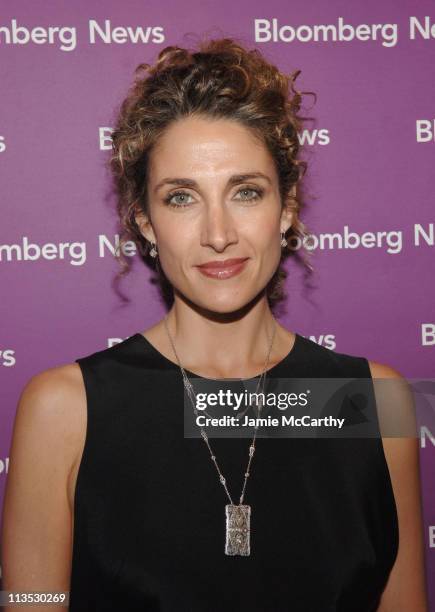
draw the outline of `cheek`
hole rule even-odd
[[[260,223],[256,223],[253,227],[249,228],[249,234],[251,243],[253,244],[257,251],[266,252],[273,254],[280,242],[279,238],[280,232],[279,222],[269,217],[262,219]]]
[[[188,224],[184,224],[180,221],[171,219],[170,223],[164,222],[159,226],[160,230],[157,236],[158,243],[160,246],[160,258],[163,264],[167,261],[167,267],[175,270],[181,268],[189,255],[194,253],[194,238],[192,235],[192,227]]]
[[[258,257],[261,273],[268,277],[274,273],[280,262],[282,248],[280,244],[280,227],[279,220],[269,218],[265,219],[259,231],[257,226],[255,237],[253,244]]]

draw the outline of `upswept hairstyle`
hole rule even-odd
[[[158,138],[170,124],[180,118],[195,114],[211,118],[235,120],[247,127],[264,142],[273,157],[278,175],[282,208],[287,205],[293,212],[293,223],[286,236],[290,247],[293,235],[303,240],[308,236],[307,228],[300,218],[302,203],[300,182],[307,169],[307,162],[298,158],[300,147],[298,136],[304,118],[298,116],[302,99],[301,94],[312,93],[295,90],[294,83],[301,71],[297,70],[288,76],[266,60],[256,48],[248,50],[234,38],[224,38],[198,41],[197,50],[170,46],[161,50],[155,64],[142,63],[137,66],[133,83],[120,107],[112,135],[112,154],[109,160],[109,168],[113,176],[120,227],[120,240],[116,255],[121,268],[117,276],[122,276],[130,270],[129,260],[122,253],[122,246],[128,241],[133,241],[144,259],[154,261],[149,255],[150,243],[143,237],[134,218],[140,210],[148,215],[147,179],[149,155]],[[280,264],[266,287],[267,298],[271,307],[286,297],[283,288],[287,274],[281,263],[285,256],[297,253],[286,247]],[[161,268],[157,266],[160,286],[165,297],[172,296],[171,288]],[[313,271],[309,258],[310,253],[303,248],[303,253],[299,256],[309,272]]]

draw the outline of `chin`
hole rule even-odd
[[[252,291],[241,291],[237,292],[236,288],[232,291],[209,291],[206,296],[201,296],[201,298],[195,301],[196,303],[207,310],[221,314],[228,314],[241,309],[251,302],[257,294],[257,292],[252,293]]]

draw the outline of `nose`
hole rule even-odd
[[[238,243],[238,238],[234,220],[230,212],[224,203],[217,203],[212,205],[205,207],[201,233],[201,246],[208,246],[219,252],[223,252],[229,245]]]

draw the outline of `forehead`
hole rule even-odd
[[[249,128],[236,121],[201,117],[186,117],[173,122],[158,139],[151,153],[149,163],[150,180],[159,180],[163,174],[180,172],[183,177],[187,173],[202,174],[210,174],[240,172],[254,169],[258,171],[272,172],[274,166],[272,157],[264,143],[259,140]]]

